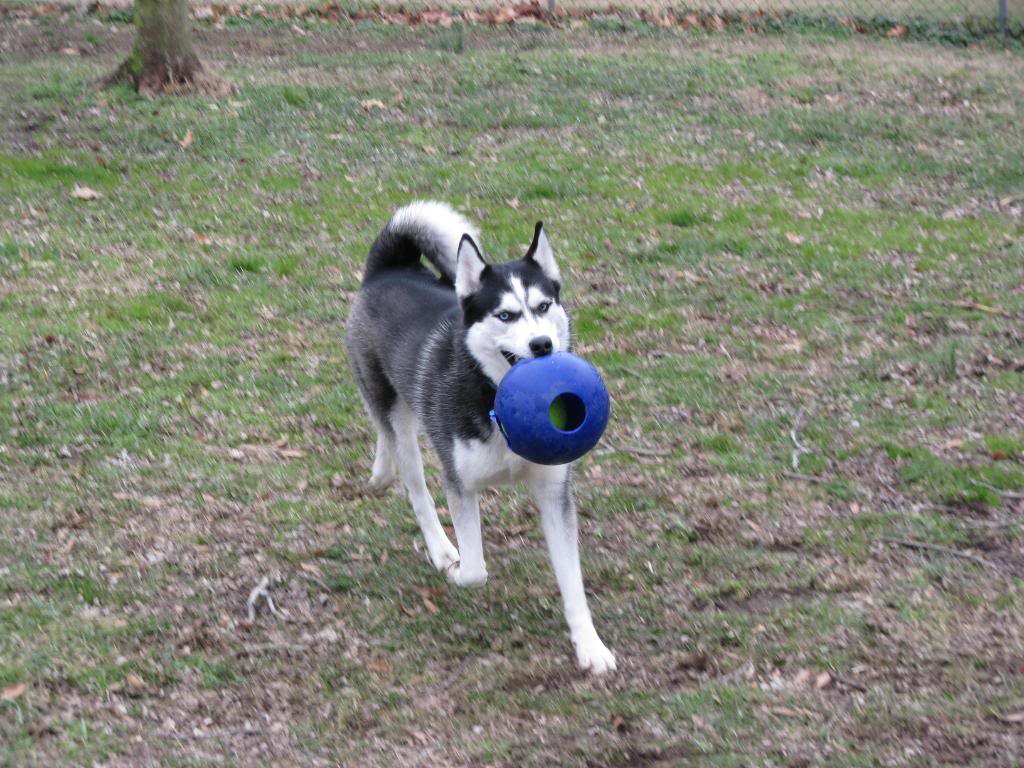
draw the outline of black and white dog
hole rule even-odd
[[[570,467],[535,465],[513,454],[489,417],[499,382],[517,360],[570,349],[570,321],[560,301],[560,275],[549,243],[539,222],[524,258],[503,264],[486,264],[478,247],[475,227],[445,203],[415,202],[397,211],[371,247],[361,288],[348,320],[348,351],[360,391],[378,433],[370,486],[379,490],[400,477],[407,491],[433,565],[458,586],[483,586],[487,578],[482,545],[478,493],[487,487],[523,481],[528,485],[540,510],[543,529],[580,667],[599,675],[615,669],[615,659],[594,629],[582,582]],[[417,436],[423,430],[439,457],[458,548],[446,537],[425,482]],[[439,271],[437,275],[421,262],[421,255]]]

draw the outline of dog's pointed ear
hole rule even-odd
[[[540,267],[545,276],[557,284],[561,283],[560,273],[552,250],[543,228],[542,222],[537,222],[532,242],[524,260],[532,261]]]
[[[484,260],[477,245],[469,234],[464,234],[458,246],[455,280],[456,295],[461,299],[468,297],[479,290],[482,279],[489,267]]]

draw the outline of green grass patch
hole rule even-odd
[[[1021,647],[1020,527],[1013,496],[1022,492],[1020,288],[1024,97],[1012,76],[1019,51],[979,45],[962,50],[807,27],[787,36],[686,33],[614,18],[556,28],[225,19],[203,57],[238,88],[231,96],[142,99],[128,89],[91,87],[121,55],[125,30],[46,14],[11,26],[0,71],[0,194],[0,688],[27,687],[0,707],[0,742],[11,765],[132,763],[197,764],[210,755],[263,755],[282,764],[378,765],[411,760],[510,765],[701,765],[971,763],[999,751],[1023,696],[1012,675]],[[404,490],[367,493],[374,437],[349,368],[344,329],[370,245],[396,207],[415,198],[448,200],[480,225],[491,262],[521,256],[542,219],[559,259],[576,349],[602,369],[613,402],[608,434],[575,470],[583,575],[598,631],[619,656],[620,674],[596,681],[578,672],[537,510],[524,490],[480,494],[488,585],[460,591],[431,567]],[[276,606],[248,622],[246,597],[265,574]],[[436,461],[426,469],[434,504],[447,506]],[[70,197],[76,183],[101,193],[94,201]],[[980,737],[966,730],[987,712]],[[83,56],[53,54],[74,44]]]

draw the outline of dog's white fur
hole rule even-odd
[[[547,336],[552,340],[554,352],[567,350],[570,342],[570,328],[567,314],[560,304],[552,304],[544,314],[538,314],[535,309],[550,298],[543,295],[535,288],[525,289],[520,281],[514,278],[510,281],[512,290],[505,295],[499,309],[521,314],[521,318],[515,323],[505,323],[492,316],[472,326],[467,333],[467,345],[487,376],[497,385],[512,366],[500,352],[505,349],[520,358],[528,358],[532,356],[529,346],[530,340],[539,336]]]
[[[464,234],[469,234],[475,241],[479,238],[477,228],[463,216],[445,203],[434,201],[416,201],[405,206],[396,211],[391,220],[390,225],[394,230],[407,231],[421,228],[428,237],[432,238],[434,247],[443,261],[437,265],[442,274],[451,275],[455,273],[456,261],[460,240]]]

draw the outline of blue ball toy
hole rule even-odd
[[[542,357],[518,361],[505,376],[498,387],[492,416],[501,430],[511,451],[533,463],[549,465],[557,465],[569,463],[581,457],[595,446],[603,433],[609,417],[610,405],[609,395],[600,374],[593,365],[570,353],[557,353]]]

